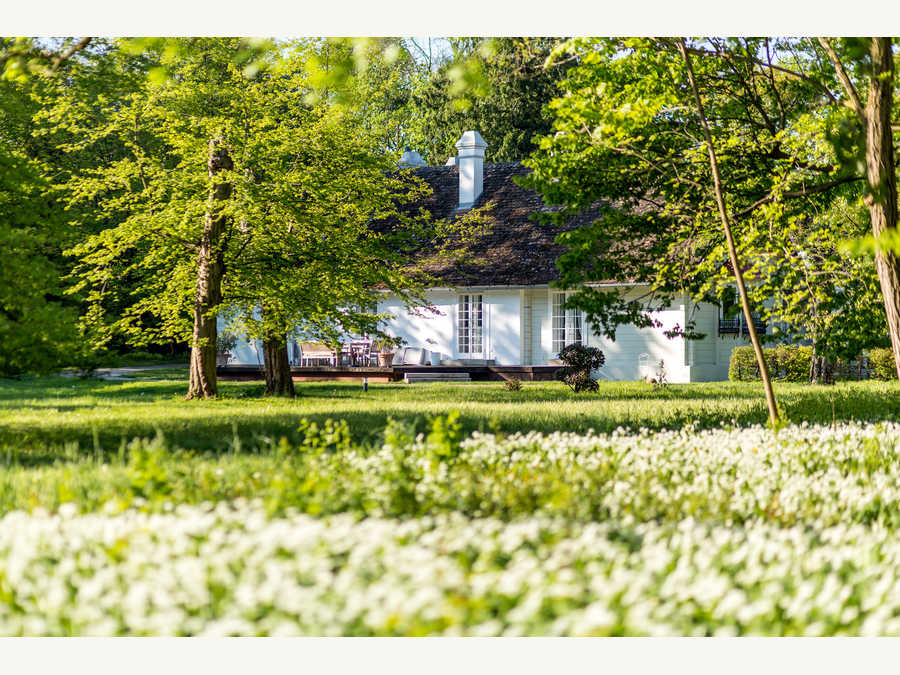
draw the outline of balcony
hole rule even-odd
[[[719,319],[719,335],[742,335],[747,334],[746,324],[742,316],[734,319]],[[761,319],[754,317],[754,326],[758,334],[764,334],[766,331],[767,324]]]

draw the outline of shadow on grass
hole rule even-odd
[[[745,426],[767,422],[761,387],[753,384],[720,383],[672,386],[662,390],[635,383],[603,383],[598,394],[577,397],[559,383],[526,384],[520,392],[508,392],[499,384],[451,385],[373,385],[366,394],[358,383],[301,383],[295,400],[264,398],[261,382],[221,382],[221,397],[218,401],[183,402],[185,383],[176,381],[144,382],[76,381],[63,377],[0,382],[0,460],[34,466],[86,456],[117,455],[120,445],[136,437],[152,437],[161,431],[173,446],[200,452],[256,451],[284,437],[293,444],[302,440],[297,430],[301,417],[321,425],[328,419],[346,419],[356,443],[377,445],[389,417],[409,424],[426,416],[458,410],[464,431],[495,431],[505,433],[536,431],[609,432],[617,428],[677,429],[692,424],[705,429],[727,424]],[[900,386],[885,383],[852,383],[829,388],[782,384],[777,393],[790,421],[825,424],[847,420],[876,421],[900,419]]]

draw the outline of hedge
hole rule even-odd
[[[775,347],[765,348],[763,350],[772,378],[779,381],[789,381],[793,382],[808,381],[813,348],[809,346],[780,345]],[[731,355],[729,367],[729,379],[733,381],[753,381],[761,379],[754,352],[752,346],[741,346],[734,349]]]
[[[804,346],[781,345],[763,350],[773,379],[781,381],[808,381],[813,347]],[[752,346],[740,346],[732,351],[729,367],[729,380],[734,381],[758,381],[760,376]],[[892,352],[890,348],[876,348],[869,351],[863,377],[880,380],[891,381],[898,379]],[[835,375],[837,379],[857,379],[858,370],[855,361],[834,363]]]
[[[891,348],[877,348],[869,350],[869,374],[871,378],[881,380],[897,380],[897,375],[895,363]]]

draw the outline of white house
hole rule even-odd
[[[440,355],[443,364],[492,362],[499,366],[552,364],[563,346],[575,342],[600,348],[607,358],[599,376],[615,380],[636,380],[648,369],[653,375],[660,360],[664,361],[669,382],[727,380],[729,357],[734,346],[747,344],[740,322],[723,320],[719,306],[708,304],[695,305],[685,296],[655,314],[662,326],[654,328],[618,327],[615,342],[592,332],[578,311],[562,309],[565,294],[550,285],[559,278],[554,261],[563,249],[554,242],[559,228],[530,220],[530,214],[546,209],[540,196],[515,184],[512,177],[526,174],[528,169],[517,163],[484,164],[486,143],[476,131],[465,132],[456,145],[459,154],[440,167],[424,167],[415,152],[403,157],[434,190],[426,206],[436,217],[451,218],[473,207],[488,207],[485,213],[490,225],[466,262],[440,264],[429,270],[447,284],[431,289],[428,298],[439,313],[408,312],[398,298],[388,295],[379,303],[378,310],[393,316],[386,329],[410,344]],[[663,333],[677,325],[684,327],[691,318],[704,340],[668,339]],[[648,288],[637,284],[607,283],[630,297],[641,297]]]
[[[618,327],[615,342],[593,333],[578,311],[563,308],[565,294],[550,285],[559,278],[554,261],[564,250],[554,242],[560,228],[530,219],[531,214],[547,209],[539,195],[516,184],[512,179],[529,171],[517,162],[484,164],[486,144],[477,131],[466,131],[456,145],[459,154],[440,167],[425,166],[418,153],[406,152],[401,161],[432,187],[432,194],[422,205],[438,218],[452,219],[476,207],[483,207],[487,228],[463,260],[434,262],[427,270],[442,281],[427,294],[436,312],[409,311],[398,297],[388,294],[378,303],[378,311],[392,316],[385,329],[421,351],[423,362],[445,365],[488,364],[499,366],[553,366],[562,347],[575,342],[600,348],[607,359],[598,376],[613,380],[633,380],[656,372],[658,362],[664,361],[668,382],[727,380],[729,357],[734,347],[747,344],[740,320],[724,320],[719,306],[708,304],[693,305],[688,297],[676,298],[673,304],[655,313],[662,325],[652,328]],[[232,363],[254,365],[262,363],[260,346],[241,341],[235,351]],[[669,339],[663,333],[677,325],[684,327],[691,320],[706,337],[700,340]],[[601,285],[617,289],[628,297],[641,297],[648,289],[643,284],[609,282]],[[570,229],[592,218],[587,214],[567,224]],[[289,344],[290,355],[297,353]]]

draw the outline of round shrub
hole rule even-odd
[[[605,357],[599,348],[585,346],[580,344],[573,344],[564,347],[559,353],[559,358],[567,365],[556,372],[556,378],[564,382],[576,393],[584,391],[596,391],[598,387],[597,383],[591,376],[591,371],[600,368],[605,362]]]
[[[511,377],[510,379],[506,379],[503,384],[505,389],[508,391],[517,391],[521,390],[522,384],[521,380],[516,377]]]
[[[752,381],[761,379],[753,348],[749,346],[742,346],[734,348],[731,354],[729,365],[729,379],[732,381]]]
[[[895,363],[893,356],[892,350],[888,348],[876,348],[869,351],[869,370],[870,378],[889,381],[897,379],[897,375]]]

